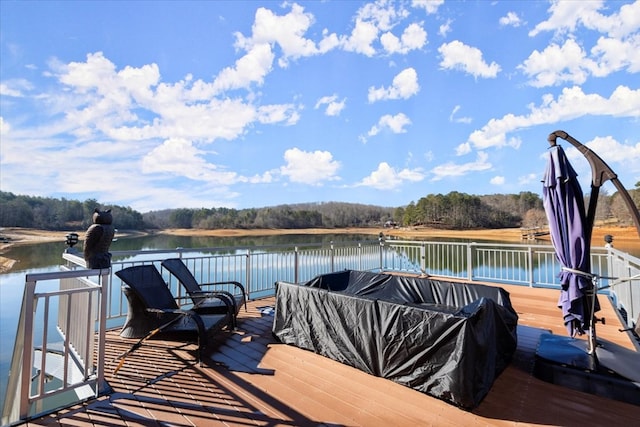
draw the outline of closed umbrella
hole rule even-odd
[[[562,267],[560,274],[561,289],[558,305],[562,310],[565,325],[570,336],[583,335],[591,326],[593,313],[600,309],[590,271],[590,240],[592,223],[587,220],[582,190],[577,179],[577,174],[569,162],[562,147],[554,144],[549,148],[549,157],[543,181],[543,202],[548,221],[551,238],[558,259]]]
[[[616,173],[594,152],[564,131],[558,130],[549,135],[548,140],[551,145],[547,170],[545,176],[543,189],[544,203],[549,221],[550,232],[555,249],[562,266],[561,277],[562,289],[558,305],[562,307],[565,323],[571,336],[582,333],[590,328],[589,351],[596,362],[596,340],[595,323],[598,319],[594,315],[600,308],[597,300],[595,283],[591,283],[594,276],[590,274],[590,245],[600,187],[607,181],[611,181],[629,210],[639,236],[640,236],[640,213],[633,200],[617,177]],[[590,165],[592,174],[590,199],[586,215],[580,186],[576,179],[576,174],[568,161],[564,152],[556,143],[557,138],[563,138],[582,153]]]
[[[565,132],[558,130],[549,135],[548,140],[551,144],[548,162],[543,181],[543,202],[549,225],[549,230],[557,257],[561,265],[560,280],[562,284],[558,304],[562,309],[564,322],[571,337],[588,332],[588,357],[583,357],[581,340],[557,337],[551,334],[542,334],[536,354],[543,367],[549,363],[576,368],[580,372],[599,372],[594,376],[568,373],[557,377],[563,385],[575,379],[575,385],[581,390],[610,397],[622,396],[611,391],[621,386],[620,380],[638,384],[638,353],[606,341],[596,339],[596,323],[605,319],[599,319],[594,315],[600,309],[596,293],[610,286],[599,286],[599,280],[605,278],[590,272],[591,240],[600,187],[607,181],[611,181],[627,206],[640,237],[640,213],[633,200],[612,170],[598,155]],[[577,174],[569,162],[562,148],[556,144],[557,137],[564,139],[582,153],[591,166],[592,177],[589,203],[586,213],[582,190],[577,180]],[[625,281],[631,278],[615,280]]]

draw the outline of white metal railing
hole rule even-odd
[[[625,253],[614,249],[609,249],[609,254],[608,258],[610,275],[615,279],[611,281],[611,290],[614,300],[623,320],[629,328],[634,328],[640,320],[640,259],[632,257]]]
[[[321,274],[348,269],[413,273],[480,281],[543,287],[559,287],[557,276],[561,269],[551,245],[408,241],[380,239],[376,241],[263,246],[259,247],[185,248],[145,251],[114,251],[111,270],[86,270],[84,260],[75,253],[62,254],[70,271],[27,276],[24,301],[12,364],[9,390],[17,390],[19,397],[4,406],[3,423],[18,415],[22,420],[48,409],[45,405],[38,403],[41,396],[49,396],[61,392],[49,390],[45,379],[51,370],[46,365],[52,352],[63,358],[62,390],[77,390],[88,384],[92,387],[89,394],[96,396],[103,378],[104,329],[118,327],[124,323],[128,308],[120,280],[112,273],[132,265],[153,264],[158,267],[174,295],[183,296],[184,292],[174,278],[161,268],[161,261],[171,257],[181,257],[200,283],[227,281],[237,281],[243,284],[250,300],[273,295],[276,281],[303,282]],[[631,277],[640,271],[640,260],[620,251],[592,248],[591,258],[592,272],[602,277],[600,285],[607,285],[611,277]],[[607,292],[624,314],[629,326],[633,326],[640,311],[640,278],[614,284]],[[57,347],[48,344],[47,331],[39,341],[34,338],[35,313],[39,300],[43,300],[44,312],[57,311],[58,318],[57,327],[64,341]],[[60,280],[60,287],[50,292],[35,292],[36,284],[49,279]],[[36,351],[42,353],[35,370],[46,374],[33,376]],[[97,355],[93,357],[94,334],[98,330]],[[88,278],[100,274],[100,283],[91,282]],[[73,377],[79,370],[83,381],[77,382]],[[55,297],[58,302],[55,310],[51,309]],[[97,366],[90,365],[93,360],[97,360]],[[37,385],[33,385],[32,377],[37,379]]]
[[[139,264],[153,264],[158,267],[174,295],[183,296],[184,292],[174,278],[160,267],[161,260],[171,257],[181,257],[200,282],[237,281],[243,283],[250,299],[273,295],[275,281],[302,282],[324,273],[349,269],[379,271],[390,271],[441,276],[473,281],[483,281],[514,284],[536,287],[559,287],[558,276],[561,268],[552,245],[446,242],[388,240],[373,241],[262,246],[258,247],[180,248],[168,250],[136,251],[113,251],[112,271]],[[127,302],[121,290],[122,283],[113,274],[109,280],[107,294],[107,326],[112,327],[121,325],[127,314]],[[605,278],[613,275],[610,271],[609,254],[605,248],[592,248],[591,260],[592,272]],[[639,307],[640,303],[627,301],[628,294],[637,299],[637,295],[626,291],[618,298],[625,307]],[[70,267],[83,265],[83,259],[70,254],[63,254]],[[605,285],[609,279],[602,279]],[[617,292],[618,287],[611,292]]]
[[[381,270],[427,274],[474,281],[484,281],[542,287],[559,287],[558,276],[561,268],[552,245],[444,242],[388,240],[385,244],[385,262]],[[602,248],[592,248],[591,259],[592,269],[596,274],[607,276],[607,252]]]
[[[96,397],[104,388],[104,343],[105,333],[104,314],[107,300],[103,297],[111,270],[69,270],[62,266],[62,271],[26,275],[23,299],[11,364],[5,399],[2,412],[2,425],[16,423],[61,407],[66,407],[87,399]]]

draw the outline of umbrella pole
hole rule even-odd
[[[597,366],[598,362],[596,352],[597,343],[596,328],[597,319],[595,315],[595,303],[597,295],[597,284],[595,276],[592,282],[590,316],[591,316],[590,323],[589,345],[588,352],[593,358],[594,366]]]

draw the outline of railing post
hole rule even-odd
[[[467,277],[469,281],[473,281],[473,255],[472,246],[475,244],[472,242],[467,244],[467,249],[466,253],[467,259]]]
[[[20,382],[19,413],[20,411],[19,420],[27,419],[29,414],[30,402],[31,380],[31,371],[30,367],[33,366],[33,326],[35,307],[35,290],[36,282],[30,280],[27,274],[25,285],[25,312],[24,337],[22,355],[22,366]]]
[[[250,294],[251,292],[251,253],[250,249],[248,249],[246,254],[245,277],[246,286],[245,287],[245,291],[247,295],[247,299],[250,300],[251,298]]]
[[[105,349],[106,347],[106,322],[108,306],[108,297],[111,293],[110,288],[111,268],[100,271],[102,272],[99,279],[100,283],[100,307],[99,314],[98,337],[97,378],[97,389],[98,393],[105,393],[109,388],[104,376],[106,357]]]
[[[334,258],[335,256],[334,247],[334,243],[332,240],[330,243],[330,260],[331,272],[335,272],[335,262]]]
[[[534,281],[533,260],[533,249],[530,245],[526,248],[528,248],[528,260],[527,273],[529,280],[529,287],[533,287],[534,285]]]
[[[635,298],[634,291],[633,280],[630,280],[627,284],[629,290],[628,294],[629,296],[629,300],[628,302],[629,308],[627,311],[627,326],[631,326],[635,320],[639,318],[640,307],[636,306],[637,300],[640,300],[640,297]],[[624,275],[621,274],[620,277],[632,277],[633,273],[630,261],[627,257],[625,257],[624,268]]]
[[[299,248],[296,246],[294,249],[294,283],[299,283]]]
[[[420,246],[420,269],[423,274],[426,274],[426,243],[423,242]]]
[[[379,241],[379,261],[380,263],[379,267],[379,271],[384,271],[384,239],[380,238]]]

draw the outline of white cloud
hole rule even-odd
[[[78,137],[87,138],[91,135],[104,135],[109,138],[119,140],[135,140],[179,138],[209,142],[219,139],[232,140],[243,134],[248,126],[256,122],[267,124],[281,123],[288,125],[296,123],[299,119],[298,107],[292,104],[255,105],[240,98],[215,98],[213,86],[199,80],[193,81],[191,76],[173,84],[160,82],[160,72],[156,64],[145,65],[139,68],[127,67],[120,71],[116,70],[115,65],[100,53],[88,54],[86,63],[73,62],[66,66],[59,65],[59,80],[70,89],[63,95],[56,96],[55,102],[60,103],[59,110],[66,113],[65,124],[70,132]]]
[[[29,91],[33,89],[32,83],[25,79],[10,79],[0,83],[0,96],[5,96],[12,97],[21,98],[25,96],[24,92]]]
[[[456,117],[457,112],[461,109],[461,105],[456,105],[452,111],[449,117],[449,121],[451,122],[468,124],[472,122],[472,119],[469,117]]]
[[[562,46],[553,43],[541,52],[536,50],[518,68],[533,79],[529,82],[532,86],[541,87],[566,83],[583,84],[589,76],[603,78],[614,72],[625,70],[631,73],[640,72],[640,33],[640,1],[622,5],[619,10],[606,17],[601,11],[608,11],[608,5],[601,1],[578,2],[554,1],[549,8],[550,16],[548,20],[540,23],[529,33],[532,37],[543,31],[554,31],[557,38],[568,33],[567,39]],[[578,31],[581,26],[594,32],[602,34],[592,48],[585,47],[590,37],[580,41]]]
[[[361,20],[357,20],[354,29],[349,37],[341,39],[341,44],[344,50],[359,53],[369,57],[375,56],[376,51],[372,44],[378,37],[378,30],[375,25],[369,22],[365,22]]]
[[[259,85],[263,84],[265,76],[271,71],[273,62],[275,57],[269,44],[264,43],[252,46],[243,57],[239,58],[233,67],[226,67],[217,76],[213,83],[214,94],[230,90],[237,89],[247,88],[254,83]]]
[[[597,43],[591,50],[593,60],[589,64],[589,70],[595,77],[604,77],[614,72],[622,70],[626,68],[629,73],[636,73],[640,72],[640,34],[636,34],[624,40],[602,37],[598,39]]]
[[[432,14],[436,13],[439,7],[444,4],[444,0],[412,0],[412,6],[416,8],[420,8],[424,9],[427,14]]]
[[[484,152],[478,151],[476,161],[461,164],[457,164],[453,162],[449,162],[435,167],[430,172],[434,175],[431,181],[438,181],[446,177],[453,177],[462,176],[472,172],[482,171],[490,169],[493,166],[488,161],[488,155]]]
[[[529,32],[529,36],[533,37],[544,31],[552,31],[558,33],[574,33],[578,26],[582,24],[585,28],[608,34],[612,37],[625,37],[640,28],[640,2],[622,5],[619,11],[608,16],[598,13],[602,9],[606,10],[607,6],[603,0],[587,1],[578,2],[553,0],[548,10],[551,15],[549,19],[538,24]]]
[[[452,28],[451,27],[452,21],[451,19],[447,19],[447,21],[439,26],[438,33],[441,37],[446,37],[449,32],[451,32]]]
[[[1,115],[0,117],[0,135],[6,135],[10,133],[11,128],[8,122],[7,123]]]
[[[416,23],[411,23],[404,31],[400,38],[389,32],[384,33],[380,38],[380,41],[385,51],[392,54],[396,53],[405,54],[413,50],[422,48],[427,42],[427,33],[421,26]]]
[[[640,141],[628,144],[623,144],[619,142],[611,136],[606,136],[602,137],[597,137],[583,144],[598,154],[607,164],[612,163],[619,163],[627,170],[625,172],[640,173]],[[573,161],[578,158],[584,158],[583,154],[579,152],[576,148],[570,147],[565,150],[568,158]],[[629,186],[633,186],[635,182],[623,183]]]
[[[291,6],[291,11],[285,15],[281,16],[276,15],[270,10],[262,7],[257,9],[252,29],[252,41],[255,43],[269,43],[276,42],[282,50],[285,58],[291,57],[295,58],[305,56],[317,55],[318,51],[314,42],[303,37],[303,36],[312,25],[314,21],[313,15],[304,12],[304,8],[294,3]]]
[[[395,76],[391,86],[387,88],[382,87],[378,88],[370,87],[368,94],[368,101],[371,103],[381,100],[400,99],[407,99],[419,92],[420,86],[418,82],[417,73],[414,68],[407,68]]]
[[[521,186],[525,186],[533,182],[540,182],[542,179],[541,175],[535,174],[536,173],[532,173],[519,177],[518,180],[518,185]]]
[[[258,107],[256,116],[259,122],[265,124],[271,124],[282,123],[288,125],[292,125],[296,124],[300,117],[298,110],[293,104],[279,104],[275,105],[267,105]]]
[[[490,184],[500,186],[504,184],[505,182],[505,177],[503,176],[496,176],[494,177],[489,180]]]
[[[500,18],[498,23],[502,26],[507,26],[518,27],[522,25],[523,23],[522,21],[516,12],[509,11],[506,16]]]
[[[390,54],[398,53],[405,54],[413,50],[422,48],[427,42],[427,33],[419,23],[411,23],[405,28],[400,36],[395,35],[392,31],[401,21],[407,18],[409,14],[402,4],[398,4],[384,0],[379,0],[372,3],[368,3],[359,9],[356,15],[354,27],[349,35],[338,37],[341,46],[345,51],[358,53],[371,57],[378,53],[376,41],[380,43],[384,52]]]
[[[468,46],[457,40],[452,42],[443,44],[437,49],[443,58],[439,66],[444,69],[451,69],[463,71],[476,77],[491,78],[495,78],[502,68],[495,62],[488,64],[484,61],[482,52],[477,48]]]
[[[394,3],[386,0],[378,0],[374,2],[367,3],[357,11],[357,18],[366,21],[374,23],[381,31],[389,31],[400,21],[408,16],[408,11],[404,9],[401,4],[396,8]]]
[[[319,151],[309,152],[303,151],[297,148],[287,149],[284,155],[286,164],[280,168],[280,172],[283,176],[287,176],[291,182],[313,185],[317,186],[322,185],[324,181],[335,181],[340,179],[336,174],[341,165],[338,161],[334,160],[332,154],[327,151]]]
[[[143,157],[142,162],[142,172],[147,174],[158,173],[169,173],[178,176],[183,176],[193,180],[204,181],[218,185],[228,185],[242,181],[246,182],[246,178],[238,176],[235,172],[231,172],[218,170],[217,166],[206,162],[204,158],[205,152],[199,150],[188,140],[176,138],[167,140]]]
[[[472,150],[471,144],[467,142],[460,144],[456,147],[455,151],[457,156],[465,155],[470,153]]]
[[[218,93],[230,90],[248,88],[253,84],[262,85],[266,76],[271,72],[276,55],[274,51],[277,45],[282,55],[278,58],[278,65],[283,68],[289,67],[289,61],[304,57],[313,56],[328,52],[339,45],[337,34],[330,34],[326,30],[322,32],[322,39],[316,44],[313,40],[303,37],[314,23],[314,18],[312,14],[303,12],[305,8],[293,3],[289,12],[284,15],[277,15],[267,8],[258,8],[254,18],[251,36],[246,37],[240,32],[235,33],[236,40],[235,47],[245,52],[244,56],[238,59],[233,66],[224,68],[216,78],[212,86],[214,93]]]
[[[568,83],[580,84],[584,83],[589,75],[597,77],[605,77],[612,73],[626,68],[630,73],[640,72],[640,35],[637,34],[625,40],[600,37],[590,52],[591,58],[575,40],[569,39],[561,46],[553,43],[540,52],[535,50],[519,67],[527,76],[534,78],[528,83],[535,87],[543,87]]]
[[[313,15],[304,12],[304,8],[296,3],[286,4],[291,6],[291,10],[286,15],[277,15],[270,10],[262,7],[257,9],[252,27],[252,33],[250,37],[245,37],[240,33],[236,33],[236,47],[247,51],[249,55],[258,45],[271,50],[277,45],[282,54],[277,63],[283,68],[288,67],[290,60],[295,60],[302,57],[307,57],[325,53],[338,45],[336,35],[323,31],[323,37],[317,46],[313,40],[303,37],[315,22]],[[259,63],[255,65],[266,65],[267,61]],[[258,68],[258,74],[266,70]]]
[[[628,117],[640,117],[640,89],[631,89],[625,86],[618,86],[612,93],[609,98],[605,98],[598,94],[585,94],[580,87],[575,86],[571,88],[565,88],[555,101],[551,95],[544,96],[542,104],[536,108],[532,106],[529,114],[517,116],[509,113],[500,119],[491,119],[482,129],[474,131],[467,140],[477,149],[485,149],[491,147],[501,147],[509,144],[506,134],[513,131],[539,125],[556,123],[588,115],[601,116]]]
[[[587,74],[585,68],[587,61],[585,53],[581,47],[574,40],[570,39],[561,46],[554,44],[549,45],[542,52],[534,51],[518,68],[522,70],[529,77],[533,76],[535,78],[528,83],[535,87],[542,87],[560,84],[567,82],[571,83],[580,84],[586,82]]]
[[[411,120],[407,116],[402,113],[398,113],[398,114],[394,116],[390,115],[385,115],[381,117],[376,125],[375,125],[368,131],[367,136],[371,137],[376,135],[385,129],[389,129],[393,133],[397,134],[406,132],[405,126],[411,124]]]
[[[338,101],[338,96],[336,95],[322,97],[318,100],[315,105],[315,110],[322,106],[326,105],[325,114],[328,116],[338,116],[346,106],[346,98],[341,99],[343,100]]]
[[[361,186],[370,187],[381,190],[392,190],[401,186],[405,181],[416,182],[422,181],[424,178],[424,174],[420,168],[414,169],[410,169],[406,168],[398,171],[385,162],[381,162],[376,170],[362,180],[357,186]]]

